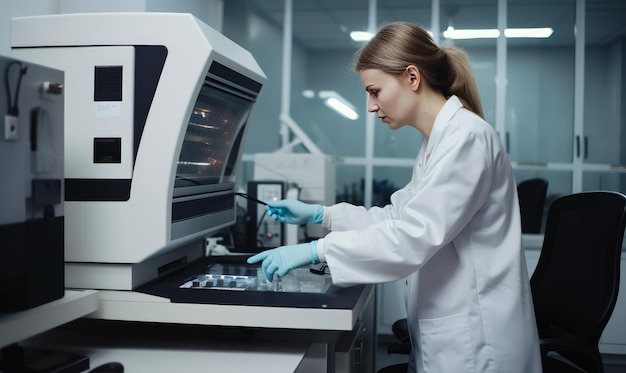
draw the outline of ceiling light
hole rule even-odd
[[[350,37],[351,37],[353,41],[360,42],[369,41],[373,36],[373,34],[369,32],[363,31],[353,31],[351,32],[350,33]]]
[[[358,115],[353,105],[348,101],[341,96],[335,91],[320,91],[318,94],[319,97],[324,100],[325,105],[334,110],[338,113],[351,120],[355,120],[358,119]]]
[[[495,29],[455,29],[450,26],[443,32],[443,36],[450,39],[468,39],[491,38],[498,38],[500,34],[499,30]],[[505,37],[510,38],[547,38],[551,36],[553,32],[553,28],[507,28],[504,32]]]
[[[336,98],[329,98],[325,100],[325,104],[340,114],[344,116],[349,119],[354,120],[358,119],[358,115],[353,109],[349,107],[343,102]]]
[[[547,38],[551,36],[553,32],[553,28],[506,28],[504,33],[507,38]]]
[[[497,29],[455,29],[451,26],[449,26],[446,31],[443,32],[443,36],[449,39],[467,39],[490,38],[497,38],[500,34]]]

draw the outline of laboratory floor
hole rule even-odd
[[[387,351],[387,345],[393,341],[393,336],[379,335],[376,352],[376,371],[387,366],[407,362],[408,358],[408,355],[388,354]],[[626,356],[618,355],[603,355],[605,373],[626,373]]]

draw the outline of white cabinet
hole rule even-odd
[[[404,300],[404,296],[405,280],[399,280],[393,282],[378,284],[376,288],[377,318],[377,335],[392,335],[391,325],[397,320],[407,317],[406,310],[406,304]]]

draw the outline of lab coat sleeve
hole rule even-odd
[[[470,224],[473,216],[484,204],[490,189],[495,153],[501,148],[495,145],[496,137],[488,131],[475,131],[460,129],[448,134],[437,146],[426,163],[420,182],[416,185],[409,184],[397,197],[399,206],[383,210],[389,218],[364,220],[369,224],[366,229],[360,229],[361,225],[353,224],[358,228],[341,232],[333,231],[327,235],[321,244],[321,251],[331,270],[333,283],[340,286],[347,286],[362,283],[378,283],[401,279],[415,272],[441,248],[450,243],[460,231]],[[351,211],[346,210],[345,219],[357,220],[363,213],[353,216]],[[333,228],[340,215],[339,209],[333,208]],[[341,226],[349,226],[342,221]]]
[[[368,210],[362,206],[357,206],[343,202],[330,207],[326,207],[325,214],[329,220],[327,227],[332,231],[360,230],[384,220],[392,219],[393,217],[391,206],[380,207],[374,206]]]

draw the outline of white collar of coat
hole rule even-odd
[[[464,106],[456,95],[452,95],[446,102],[436,117],[428,141],[425,140],[424,146],[426,145],[425,159],[427,160],[430,154],[439,141],[439,139],[443,131],[447,124],[459,109],[460,109]]]

